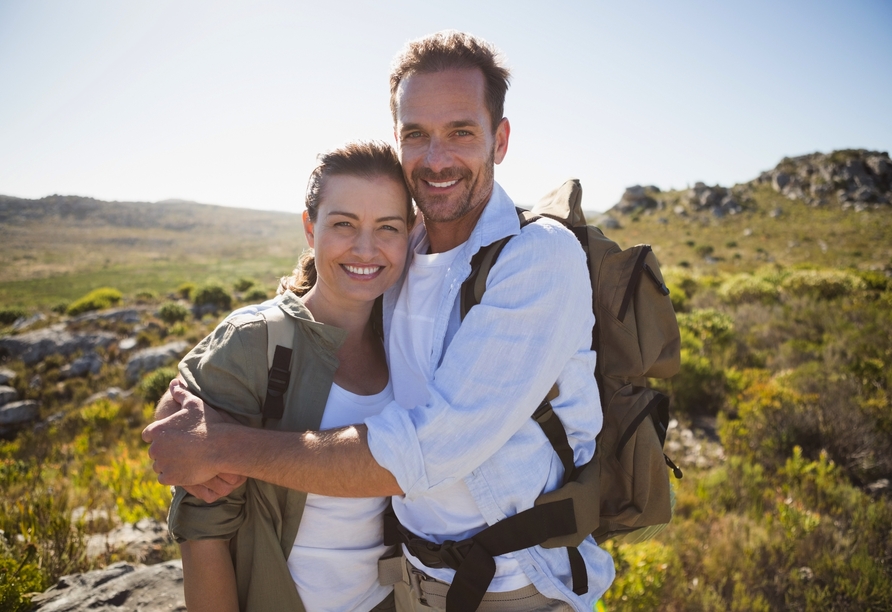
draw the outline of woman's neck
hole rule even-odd
[[[324,291],[317,287],[312,288],[302,299],[303,303],[311,313],[316,321],[342,329],[347,332],[347,338],[344,345],[354,345],[362,340],[367,331],[372,310],[373,302],[369,302],[349,300],[331,300]]]

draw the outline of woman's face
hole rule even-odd
[[[335,175],[325,179],[316,221],[312,222],[304,211],[304,226],[309,246],[314,249],[317,278],[316,290],[325,292],[332,299],[372,301],[399,279],[406,261],[409,228],[407,217],[405,187],[391,178],[379,177],[372,179],[346,175]]]

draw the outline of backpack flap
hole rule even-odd
[[[610,360],[599,360],[599,370],[603,377],[613,377],[642,384],[644,377],[669,378],[680,369],[680,335],[671,301],[659,270],[659,265],[649,245],[640,245],[624,250],[598,232],[589,230],[588,235],[592,257],[599,251],[603,251],[600,268],[592,271],[596,314],[601,317],[597,322],[600,346],[610,346]]]

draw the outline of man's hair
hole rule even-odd
[[[319,206],[324,197],[325,187],[328,178],[335,176],[353,176],[370,180],[385,178],[392,180],[403,187],[408,220],[410,227],[414,220],[414,210],[399,160],[395,150],[390,145],[380,141],[354,141],[333,150],[320,154],[317,158],[317,165],[311,173],[308,183],[305,201],[306,207],[310,220],[315,223],[318,217]],[[309,250],[303,254],[291,275],[280,279],[278,294],[290,290],[299,295],[303,295],[316,283],[316,273],[313,251]]]
[[[510,71],[504,64],[504,57],[498,49],[489,43],[470,34],[447,29],[407,43],[403,49],[392,61],[390,76],[390,103],[394,124],[397,120],[397,91],[402,80],[413,74],[424,73],[432,73],[456,69],[478,69],[483,73],[485,80],[484,97],[494,133],[504,114],[504,102],[510,79]]]

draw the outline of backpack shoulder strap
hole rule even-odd
[[[284,413],[284,401],[289,382],[295,323],[278,305],[260,312],[267,322],[267,360],[269,371],[267,394],[262,409],[262,421],[265,426],[267,419],[281,419]]]
[[[486,284],[490,270],[496,262],[501,252],[514,235],[509,235],[481,248],[474,256],[471,261],[471,273],[463,283],[461,289],[460,312],[461,321],[463,320],[472,307],[480,303],[486,288]],[[516,208],[520,223],[521,229],[542,217],[520,208]]]

